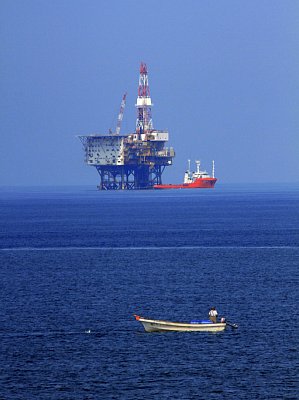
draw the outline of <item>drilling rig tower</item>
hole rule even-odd
[[[106,135],[98,134],[84,135],[79,137],[83,145],[86,165],[94,166],[97,170],[100,177],[100,181],[98,187],[99,190],[119,190],[152,189],[155,184],[162,184],[162,174],[166,166],[171,166],[175,155],[173,148],[169,148],[165,146],[168,141],[169,135],[167,130],[157,130],[153,128],[153,123],[151,113],[152,103],[148,81],[148,71],[145,63],[141,63],[140,68],[138,91],[136,105],[137,113],[136,128],[134,133],[120,135],[120,131],[126,102],[126,92],[122,100],[115,133],[110,130]]]

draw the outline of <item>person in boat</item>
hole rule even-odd
[[[218,312],[217,311],[215,307],[212,307],[209,312],[209,319],[214,323],[218,322],[217,321]]]

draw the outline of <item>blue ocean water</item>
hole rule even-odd
[[[189,190],[118,192],[98,192],[92,188],[2,188],[0,192],[0,341],[0,399],[8,399],[290,399],[298,399],[298,315],[299,217],[299,187],[283,185],[219,186],[213,190]],[[216,306],[220,315],[239,325],[239,329],[216,333],[145,333],[140,323],[134,320],[133,313],[152,318],[184,321],[206,319],[210,306]]]

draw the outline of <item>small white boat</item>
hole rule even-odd
[[[210,321],[191,321],[190,323],[180,322],[173,322],[161,320],[154,320],[146,319],[138,315],[134,315],[137,321],[141,322],[146,332],[154,332],[177,331],[183,331],[181,332],[196,331],[216,332],[223,331],[226,327],[228,323],[224,322],[214,323]]]

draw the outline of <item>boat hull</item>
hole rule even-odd
[[[177,184],[164,184],[154,185],[154,189],[194,189],[198,188],[205,189],[209,189],[214,188],[215,184],[217,180],[216,178],[198,178],[193,182],[189,183]]]
[[[150,320],[140,317],[135,319],[141,322],[146,332],[160,332],[175,331],[188,332],[192,331],[193,332],[197,331],[214,332],[224,331],[226,327],[226,323],[186,323],[174,322],[158,320]]]

